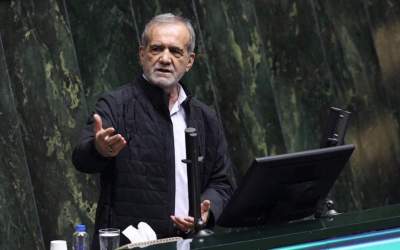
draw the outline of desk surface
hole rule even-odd
[[[338,242],[353,241],[359,238],[368,238],[372,239],[395,241],[400,245],[400,240],[395,239],[400,236],[400,229],[395,228],[400,226],[400,205],[394,205],[337,215],[332,219],[324,219],[301,221],[291,223],[277,226],[264,226],[249,228],[227,229],[218,228],[213,236],[201,238],[194,238],[190,243],[188,239],[184,242],[171,243],[148,247],[144,249],[172,250],[177,249],[227,249],[231,250],[254,249],[266,249],[283,247],[281,249],[301,249],[320,248],[325,244],[334,244],[335,247],[346,247],[342,244],[337,244]],[[379,235],[390,236],[381,238]],[[337,248],[340,249],[349,249],[347,248]]]

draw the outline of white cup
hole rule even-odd
[[[67,242],[64,240],[53,240],[51,241],[50,242],[50,250],[68,250],[67,247]]]

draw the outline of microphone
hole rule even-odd
[[[194,219],[194,233],[198,233],[204,226],[204,222],[202,221],[201,214],[200,200],[199,165],[198,139],[197,132],[195,128],[190,127],[185,129],[186,158],[183,162],[187,164],[188,187],[189,201],[189,216],[192,216]]]

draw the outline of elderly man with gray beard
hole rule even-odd
[[[185,138],[184,131],[189,126],[197,129],[199,141],[199,152],[204,158],[200,171],[201,205],[201,217],[208,227],[212,227],[220,215],[233,190],[232,167],[222,127],[215,113],[209,107],[192,97],[180,81],[184,74],[190,70],[194,62],[195,33],[192,26],[188,20],[171,14],[163,14],[154,17],[146,26],[142,36],[142,44],[139,51],[139,56],[143,71],[136,80],[102,96],[96,104],[95,113],[89,120],[73,153],[73,162],[77,169],[86,173],[100,173],[101,189],[97,209],[92,249],[98,249],[98,228],[118,228],[122,230],[129,225],[136,225],[141,221],[147,222],[155,231],[159,238],[181,235],[193,228],[194,220],[189,215],[187,168],[181,160],[186,158]],[[121,244],[128,243],[126,237],[121,237]]]

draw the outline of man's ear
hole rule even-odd
[[[186,66],[186,72],[188,72],[190,70],[194,63],[195,58],[195,54],[194,52],[190,52],[189,55],[188,64]]]
[[[139,46],[139,51],[138,56],[139,54],[139,59],[140,65],[144,65],[142,63],[144,59],[145,53],[145,47],[141,46]]]

